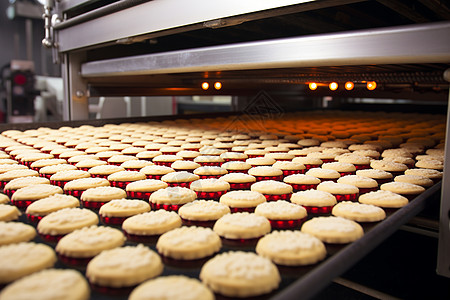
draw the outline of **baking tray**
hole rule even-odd
[[[310,299],[329,284],[332,280],[345,272],[402,226],[426,207],[428,201],[438,194],[441,188],[441,182],[438,182],[411,201],[403,208],[386,210],[387,218],[380,222],[361,224],[365,233],[363,237],[356,241],[346,245],[330,244],[325,244],[328,253],[325,260],[314,265],[297,267],[278,266],[282,280],[278,289],[266,295],[245,299],[269,299],[278,300],[297,299],[300,294],[302,299]],[[180,261],[163,257],[164,270],[161,276],[174,275],[184,275],[189,277],[198,278],[202,266],[210,257],[203,259],[191,261]],[[107,289],[91,285],[91,299],[102,300],[126,300],[132,289]],[[223,240],[223,246],[219,253],[230,251],[255,251],[256,240],[245,243]],[[158,235],[138,242],[127,239],[125,245],[136,245],[141,243],[156,251],[156,244]],[[84,273],[86,266],[78,265],[67,265],[58,259],[55,268],[72,268]],[[44,243],[54,248],[56,244],[42,239],[39,235],[33,240],[38,243]],[[19,220],[30,225],[24,213]],[[216,299],[233,299],[216,294]]]

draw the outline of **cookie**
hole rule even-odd
[[[131,235],[146,236],[159,235],[164,233],[175,228],[180,227],[182,223],[180,218],[176,212],[163,210],[159,210],[155,211],[151,211],[146,213],[139,214],[128,218],[122,223],[122,228],[127,234]]]
[[[151,166],[147,166],[141,169],[140,172],[146,175],[147,179],[156,179],[160,180],[162,177],[162,176],[171,172],[175,172],[175,170],[170,167],[165,166],[153,165]]]
[[[32,221],[39,221],[43,217],[53,212],[66,208],[74,208],[79,207],[79,200],[73,196],[60,194],[55,194],[48,197],[37,200],[32,203],[27,207],[26,212],[28,218]]]
[[[160,181],[166,182],[168,186],[172,186],[172,187],[176,186],[188,188],[193,181],[200,179],[200,176],[197,175],[186,171],[178,171],[176,172],[171,172],[162,176]]]
[[[31,163],[30,168],[36,170],[38,170],[43,167],[53,165],[64,164],[68,162],[64,159],[51,158],[49,159],[43,159],[37,160]]]
[[[253,212],[257,205],[266,202],[265,196],[259,192],[253,191],[248,191],[238,190],[236,191],[231,191],[221,196],[219,202],[229,206],[232,212]]]
[[[49,269],[34,273],[16,281],[5,288],[0,295],[1,300],[24,299],[30,299],[34,298],[45,299],[87,300],[90,298],[90,288],[85,278],[78,272],[74,270]]]
[[[42,218],[37,227],[38,232],[43,235],[50,235],[55,236],[64,235],[69,233],[77,229],[88,226],[95,225],[98,223],[98,219],[97,215],[93,212],[87,209],[75,208],[65,208],[60,210],[53,212]]]
[[[12,196],[16,190],[30,185],[39,184],[50,184],[50,180],[46,178],[42,177],[33,176],[31,177],[23,177],[14,179],[8,182],[5,186],[3,190],[7,195]]]
[[[52,175],[56,174],[57,172],[64,171],[77,170],[77,167],[66,163],[67,164],[62,164],[46,166],[39,169],[39,174],[49,179],[50,179]]]
[[[107,164],[107,162],[99,159],[85,159],[76,163],[75,166],[79,169],[85,171],[89,171],[89,169],[93,168],[93,167],[105,165]]]
[[[326,169],[335,170],[339,172],[340,176],[352,175],[355,174],[356,170],[356,168],[353,164],[349,163],[341,162],[331,162],[329,163],[324,163],[321,167],[321,168]]]
[[[307,216],[307,212],[305,208],[299,205],[289,202],[282,200],[278,201],[262,203],[257,206],[255,210],[255,214],[266,217],[270,222],[272,228],[292,228],[299,227],[303,223]]]
[[[204,258],[214,254],[220,250],[222,245],[220,238],[212,229],[203,227],[190,226],[192,227],[182,227],[174,229],[163,234],[157,241],[156,248],[161,255],[174,259],[183,260],[191,260]]]
[[[11,170],[0,174],[0,188],[4,188],[5,185],[10,181],[17,178],[33,176],[39,176],[39,172],[30,169],[24,168],[26,169],[21,169]]]
[[[200,179],[217,178],[219,178],[224,175],[228,173],[228,171],[224,168],[217,166],[203,166],[198,168],[193,171],[194,174],[199,176]]]
[[[5,245],[0,247],[0,257],[8,259],[2,259],[2,266],[0,269],[0,284],[7,284],[25,276],[44,269],[52,267],[56,263],[57,258],[53,249],[45,244],[38,244],[29,242],[27,243],[21,243]]]
[[[64,171],[59,171],[53,174],[50,178],[51,184],[56,185],[62,187],[69,181],[82,178],[89,178],[90,176],[89,172],[80,170],[66,170]]]
[[[62,194],[63,192],[62,187],[46,184],[36,184],[34,185],[30,185],[19,189],[15,192],[11,198],[11,202],[15,205],[20,208],[25,208],[33,202],[40,199],[48,197],[55,194]]]
[[[144,245],[141,244],[137,246],[132,246],[120,247],[103,251],[88,263],[86,271],[86,276],[92,284],[107,287],[119,288],[126,287],[131,287],[157,276],[161,274],[163,270],[163,265],[159,255]]]
[[[107,179],[101,178],[94,178],[90,177],[88,178],[84,178],[76,179],[69,181],[65,184],[63,189],[65,194],[71,195],[80,198],[84,191],[85,191],[90,188],[99,187],[109,187],[110,185],[109,181]]]
[[[404,182],[419,185],[425,188],[427,188],[433,185],[434,184],[433,180],[427,177],[418,175],[399,175],[394,178],[394,182]]]
[[[213,230],[220,236],[229,239],[249,239],[258,238],[265,235],[271,231],[271,227],[270,223],[267,218],[252,213],[242,212],[240,213],[228,214],[224,216],[217,220],[214,226]]]
[[[27,242],[33,239],[36,235],[36,230],[31,226],[23,223],[17,222],[4,222],[0,221],[0,246],[9,244],[13,244],[23,242]]]
[[[368,177],[357,175],[347,175],[338,179],[337,183],[353,185],[359,189],[359,194],[363,194],[369,192],[378,190],[378,182],[374,179]]]
[[[214,300],[214,294],[204,285],[200,281],[196,279],[178,275],[173,275],[171,276],[166,276],[146,281],[134,289],[130,295],[128,300],[163,300],[168,299],[191,300]]]
[[[294,192],[307,190],[312,189],[316,189],[318,184],[322,181],[321,180],[313,176],[302,174],[295,174],[284,177],[283,182],[284,182],[292,186]]]
[[[182,205],[195,200],[197,196],[195,192],[190,189],[183,187],[166,187],[168,188],[158,190],[152,193],[149,199],[150,204],[151,204],[153,209],[160,209],[162,208],[167,210],[171,210],[178,211],[179,207]]]
[[[292,186],[283,182],[279,181],[271,180],[264,180],[254,183],[251,187],[251,191],[255,191],[260,193],[264,195],[268,201],[289,200],[293,191]]]
[[[441,180],[443,175],[443,172],[437,170],[431,169],[409,169],[405,171],[405,175],[417,175],[426,177],[432,179],[434,183],[435,183]]]
[[[187,171],[191,172],[197,168],[201,167],[201,165],[195,162],[186,160],[178,160],[174,162],[173,162],[170,167],[174,169],[176,171]]]
[[[145,174],[138,171],[118,171],[120,172],[115,172],[111,174],[107,177],[108,180],[111,184],[111,186],[116,187],[123,188],[125,189],[128,184],[135,181],[146,179],[146,175]]]
[[[384,190],[377,190],[379,191],[372,192],[359,196],[358,202],[365,204],[369,204],[385,208],[399,208],[404,206],[409,203],[409,199],[399,194]]]
[[[90,188],[84,191],[80,198],[82,204],[85,207],[98,209],[105,203],[110,201],[114,199],[119,199],[126,198],[127,194],[123,189],[116,187],[107,186],[103,187],[98,187]]]
[[[339,217],[329,216],[331,217],[316,217],[312,219],[305,222],[302,227],[301,231],[312,235],[317,237],[322,241],[327,243],[340,244],[344,244],[352,242],[360,238],[365,234],[361,226],[356,222]]]
[[[274,264],[269,259],[259,256],[254,253],[237,251],[238,252],[227,252],[216,256],[205,263],[200,272],[200,279],[215,292],[228,297],[237,297],[241,298],[255,296],[259,296],[268,293],[277,288],[281,280],[278,270]]]
[[[230,190],[230,185],[228,182],[218,179],[212,178],[207,179],[200,179],[195,181],[190,184],[190,189],[194,191],[199,199],[218,199],[224,194]]]
[[[322,260],[326,257],[327,253],[326,249],[322,241],[313,236],[303,232],[286,230],[287,231],[274,231],[259,240],[256,247],[256,253],[261,256],[269,259],[278,265],[293,266],[301,266],[314,264]]]
[[[377,206],[355,202],[345,201],[336,204],[333,208],[332,213],[334,216],[341,217],[352,220],[358,222],[375,222],[380,221],[386,218],[386,214],[383,209]]]
[[[405,182],[390,182],[381,185],[380,188],[382,190],[390,191],[401,195],[411,200],[417,196],[418,195],[425,191],[425,188],[419,185],[414,184]]]
[[[122,224],[125,219],[131,216],[150,211],[150,205],[146,202],[140,200],[122,199],[114,199],[105,204],[100,208],[99,213],[102,221],[107,224]]]
[[[230,213],[230,209],[227,205],[211,200],[196,200],[186,204],[181,207],[178,212],[179,216],[185,220],[194,221],[201,221],[199,222],[208,221],[215,221],[227,214]]]
[[[322,181],[337,181],[341,176],[339,172],[335,170],[329,169],[315,168],[311,168],[304,174],[318,178]]]
[[[253,167],[248,170],[248,173],[256,178],[256,181],[264,181],[268,180],[281,181],[283,177],[283,171],[279,169],[269,166],[256,166],[258,167]]]
[[[0,204],[0,221],[7,222],[15,220],[17,220],[21,214],[21,213],[17,207],[12,205],[2,204]]]
[[[152,193],[160,189],[163,189],[168,187],[167,183],[163,181],[154,179],[143,179],[145,180],[140,180],[129,183],[126,188],[126,192],[128,197],[137,199],[148,200]]]
[[[88,169],[89,174],[93,177],[97,177],[106,178],[110,175],[117,172],[121,171],[125,171],[125,169],[123,167],[114,165],[98,165],[100,166],[95,166]]]
[[[371,178],[377,181],[379,186],[380,185],[389,182],[393,180],[393,175],[389,172],[381,170],[371,169],[365,169],[361,170],[357,170],[355,175]]]
[[[330,181],[326,181],[321,183],[317,186],[317,190],[322,191],[328,192],[332,194],[336,197],[337,202],[344,201],[357,201],[359,194],[359,190],[356,186],[348,184],[341,183],[337,183]]]
[[[122,246],[126,239],[122,232],[120,230],[109,227],[99,226],[92,226],[86,227],[74,231],[60,239],[55,249],[57,253],[66,257],[81,258],[88,258],[93,257],[105,250],[107,250]]]
[[[239,172],[246,173],[252,166],[249,164],[243,161],[230,161],[225,163],[224,163],[220,166],[225,169],[230,173],[237,172]]]
[[[219,179],[223,180],[229,183],[230,185],[230,190],[245,190],[250,189],[251,185],[256,182],[256,178],[253,176],[248,174],[242,173],[230,173],[220,177]]]

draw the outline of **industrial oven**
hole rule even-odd
[[[162,0],[145,1],[141,0],[59,0],[46,2],[45,11],[46,36],[42,43],[52,49],[55,62],[61,64],[65,90],[64,119],[75,124],[88,119],[88,98],[100,96],[152,96],[233,95],[233,107],[237,112],[244,109],[261,90],[271,96],[275,103],[290,110],[323,109],[326,105],[333,108],[381,109],[388,111],[393,109],[431,111],[447,109],[450,75],[450,5],[443,1],[427,1],[295,0],[260,1]],[[437,185],[420,196],[409,206],[368,232],[363,240],[355,242],[338,252],[318,267],[303,274],[274,297],[278,299],[288,299],[300,294],[311,297],[422,210],[429,198],[440,195],[439,250],[437,265],[437,273],[450,278],[450,230],[449,226],[450,196],[449,164],[445,162],[442,186]],[[340,87],[331,92],[327,85],[333,81]],[[367,82],[376,82],[376,89],[367,89]],[[446,147],[448,152],[450,137],[447,124]],[[348,90],[342,87],[348,81],[355,85]],[[320,87],[315,90],[309,88],[310,83],[316,83]],[[221,82],[221,88],[214,88],[214,82]],[[204,82],[209,83],[209,88],[201,88]],[[359,99],[372,99],[371,104],[366,101]],[[391,99],[389,104],[381,99]]]

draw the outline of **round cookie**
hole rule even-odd
[[[61,194],[55,194],[48,197],[35,201],[28,206],[26,210],[26,214],[30,217],[30,216],[41,217],[45,216],[53,212],[66,208],[74,208],[79,207],[79,203],[78,199],[73,196]]]
[[[204,285],[196,279],[178,275],[174,275],[170,276],[166,276],[146,281],[134,289],[130,295],[128,300],[164,300],[168,299],[189,300],[214,300],[214,294]]]
[[[0,174],[0,188],[2,188],[10,181],[17,178],[33,176],[39,176],[39,172],[38,172],[34,170],[28,169],[25,166],[25,169],[21,169],[11,170]]]
[[[337,183],[330,181],[326,181],[321,183],[317,186],[317,190],[322,191],[328,192],[332,194],[336,197],[337,202],[344,201],[357,201],[359,194],[359,190],[356,186],[348,184],[341,183]]]
[[[126,188],[127,184],[128,184],[135,181],[146,179],[146,175],[145,174],[138,171],[119,171],[111,174],[107,177],[108,181],[110,182],[112,187]]]
[[[277,268],[269,259],[259,256],[254,253],[237,251],[238,252],[227,252],[216,256],[205,263],[200,272],[200,279],[215,292],[228,297],[239,297],[239,298],[263,295],[277,288],[281,279]]]
[[[427,177],[418,175],[399,175],[394,178],[394,182],[404,182],[419,185],[425,188],[427,188],[433,185],[433,180]]]
[[[94,208],[99,208],[105,203],[110,201],[114,199],[120,199],[128,197],[126,193],[123,189],[116,187],[106,186],[104,187],[100,187],[90,188],[84,191],[80,198],[81,201],[85,207]]]
[[[149,161],[145,160],[129,160],[124,162],[120,165],[120,166],[129,171],[138,171],[144,167],[148,166],[153,165],[153,163]]]
[[[365,169],[361,170],[357,170],[355,175],[371,178],[377,181],[379,185],[383,184],[384,183],[389,182],[393,180],[393,175],[389,172],[381,170],[371,169]]]
[[[122,171],[126,171],[125,170],[123,167],[114,165],[98,165],[100,166],[95,166],[88,169],[89,175],[90,173],[92,177],[97,177],[106,178],[110,175],[116,172]]]
[[[389,191],[402,195],[410,200],[412,199],[421,193],[425,191],[425,188],[419,185],[414,184],[405,182],[390,182],[381,185],[379,189]]]
[[[5,186],[3,190],[5,193],[11,196],[15,191],[19,189],[30,185],[39,184],[50,184],[50,180],[43,177],[33,176],[31,177],[23,177],[14,179],[8,182]]]
[[[333,207],[332,213],[334,216],[341,217],[358,222],[375,222],[380,221],[386,218],[386,214],[383,209],[377,206],[359,203],[357,202],[344,201],[337,204]]]
[[[184,187],[188,188],[193,181],[200,179],[200,176],[191,173],[186,171],[179,171],[175,172],[171,172],[162,176],[160,180],[166,183],[170,186],[177,186]]]
[[[21,214],[21,213],[17,207],[12,205],[2,204],[0,204],[0,221],[7,222],[15,220],[17,220]]]
[[[274,231],[268,234],[259,240],[256,247],[256,253],[271,260],[276,264],[290,266],[300,266],[314,264],[324,259],[327,253],[326,249],[322,241],[311,235],[298,231],[293,231],[288,230],[284,231]]]
[[[88,263],[86,271],[86,276],[91,283],[101,286],[117,288],[128,287],[134,286],[161,274],[163,270],[163,265],[159,255],[144,245],[140,244],[137,246],[132,246],[120,247],[103,251]]]
[[[378,182],[374,179],[371,178],[358,175],[347,175],[338,179],[337,183],[353,185],[357,187],[359,190],[359,194],[363,194],[369,192],[378,190]]]
[[[46,184],[36,184],[21,188],[16,191],[11,198],[11,202],[15,205],[19,207],[26,207],[36,200],[42,199],[50,196],[56,194],[62,194],[63,192],[62,187]]]
[[[177,211],[181,205],[194,201],[196,198],[196,193],[190,189],[183,187],[166,187],[168,188],[158,190],[152,193],[149,199],[149,201],[154,209],[158,209],[163,208],[169,210],[173,210]]]
[[[341,176],[339,172],[335,170],[329,169],[315,168],[311,168],[304,174],[307,175],[312,176],[318,178],[322,181],[337,181]]]
[[[222,176],[218,179],[224,180],[230,184],[230,189],[233,190],[243,190],[250,189],[251,185],[256,182],[256,178],[254,176],[247,174],[234,172],[236,173],[230,173]]]
[[[264,195],[268,201],[289,200],[293,191],[292,186],[283,182],[279,181],[271,180],[264,180],[254,183],[251,187],[251,191],[255,191],[260,193]]]
[[[78,272],[74,270],[48,269],[34,273],[16,281],[5,288],[0,295],[1,300],[24,299],[36,299],[37,297],[40,299],[55,300],[59,299],[72,300],[88,300],[90,297],[90,291],[89,286],[85,278]]]
[[[65,208],[51,213],[42,218],[38,224],[37,229],[40,234],[47,235],[55,236],[64,235],[69,233],[77,229],[89,226],[98,224],[98,219],[97,215],[93,212],[87,209],[75,208]]]
[[[55,174],[58,172],[64,171],[77,170],[77,167],[73,165],[67,164],[59,164],[57,165],[52,165],[43,167],[39,169],[39,174],[49,179]]]
[[[231,161],[224,163],[220,166],[225,169],[230,173],[237,172],[241,172],[246,173],[252,166],[249,164],[245,162],[241,161]]]
[[[296,204],[301,205],[307,209],[308,213],[326,213],[331,212],[332,207],[337,203],[336,197],[332,194],[328,192],[316,190],[307,190],[305,191],[301,191],[294,193],[291,197],[291,202]]]
[[[105,186],[110,186],[110,184],[108,180],[103,178],[96,178],[88,177],[90,178],[85,178],[75,179],[70,181],[65,184],[63,189],[65,193],[76,197],[80,197],[84,191],[85,191],[90,188]]]
[[[409,202],[408,198],[392,192],[383,190],[378,190],[378,191],[365,194],[360,196],[358,200],[361,203],[365,204],[369,204],[385,208],[399,208],[404,206],[408,204]]]
[[[23,223],[17,222],[0,222],[0,246],[9,244],[13,244],[23,242],[27,242],[33,239],[36,235],[36,230],[31,226]]]
[[[191,172],[197,168],[201,167],[201,165],[195,162],[186,160],[178,160],[174,162],[173,162],[170,167],[176,171],[187,171]]]
[[[442,179],[443,172],[437,170],[431,169],[409,169],[405,171],[405,175],[414,175],[423,176],[432,179],[435,183]]]
[[[194,174],[200,176],[198,177],[202,179],[213,178],[218,178],[228,173],[228,171],[224,168],[217,166],[201,166],[203,167],[196,168],[193,172]]]
[[[57,260],[54,250],[50,247],[44,244],[38,244],[30,242],[28,243],[21,243],[6,245],[0,247],[0,257],[8,259],[2,259],[2,266],[0,269],[0,284],[6,284],[30,274],[53,266]]]
[[[148,179],[161,179],[162,176],[171,172],[175,172],[175,170],[170,167],[166,166],[152,165],[151,166],[147,166],[141,169],[140,172],[145,174]]]
[[[227,214],[230,213],[230,208],[226,205],[213,200],[196,200],[186,204],[181,207],[178,212],[179,216],[185,220],[194,221],[215,221]]]
[[[52,184],[57,185],[62,187],[69,181],[76,179],[85,178],[89,178],[90,176],[89,172],[80,170],[67,170],[63,171],[59,171],[50,176],[50,180]]]
[[[124,221],[122,225],[122,229],[129,235],[147,236],[158,235],[162,234],[172,229],[180,227],[182,223],[180,217],[176,212],[172,211],[160,210],[155,211],[151,211],[146,213],[139,214],[128,218]]]
[[[168,187],[167,183],[163,181],[154,179],[143,179],[145,180],[140,180],[129,183],[126,188],[127,197],[139,199],[148,200],[152,193],[160,189],[163,189]]]
[[[167,232],[160,236],[156,245],[156,248],[160,254],[173,259],[184,260],[191,260],[204,258],[214,254],[220,250],[222,245],[220,238],[212,229],[203,227],[189,226],[191,227],[180,227]]]
[[[256,178],[256,181],[278,180],[278,181],[282,180],[283,175],[283,171],[279,169],[269,166],[256,166],[258,167],[253,167],[248,170],[248,173]]]
[[[299,227],[307,217],[307,212],[305,208],[299,205],[289,202],[282,200],[279,201],[262,203],[257,206],[255,210],[255,214],[266,217],[270,221],[272,228],[292,228]]]
[[[249,239],[258,238],[265,235],[271,231],[271,227],[270,223],[267,218],[252,213],[252,214],[245,212],[241,212],[239,213],[229,214],[225,215],[216,221],[213,230],[220,236],[229,239]]]
[[[290,184],[295,192],[300,191],[308,190],[317,188],[317,186],[321,181],[321,180],[313,176],[302,174],[295,174],[287,176],[282,181],[286,183]]]
[[[125,219],[131,216],[150,211],[150,205],[146,202],[140,200],[122,199],[114,199],[101,206],[99,213],[101,219],[104,223],[111,224],[122,224]]]
[[[316,217],[304,223],[301,229],[302,232],[308,233],[318,238],[322,241],[328,243],[340,244],[344,244],[352,242],[360,238],[365,234],[361,226],[356,222],[339,217],[329,216],[331,217]]]
[[[190,189],[196,192],[197,198],[204,199],[218,199],[224,194],[230,190],[230,185],[228,182],[218,179],[212,178],[207,179],[200,179],[195,181],[191,183]]]
[[[102,251],[111,249],[122,246],[126,239],[122,232],[120,230],[109,227],[99,226],[92,226],[90,227],[86,227],[76,230],[65,236],[58,242],[55,249],[58,254],[68,257],[79,258],[90,258],[102,252]]]
[[[81,170],[88,171],[92,168],[98,166],[107,165],[107,162],[99,159],[85,159],[80,161],[75,164],[76,167]]]
[[[259,204],[267,201],[264,195],[259,192],[253,191],[248,191],[238,190],[236,191],[231,191],[221,196],[219,202],[224,204],[230,207],[233,212],[243,212],[241,211],[253,212],[255,207]]]

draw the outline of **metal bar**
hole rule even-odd
[[[334,279],[333,282],[341,285],[354,290],[362,293],[377,299],[392,300],[400,300],[400,299],[390,295],[384,293],[373,289],[346,279],[340,277]]]
[[[64,55],[64,62],[62,65],[63,78],[65,78],[64,82],[65,100],[63,103],[63,120],[87,120],[89,116],[88,101],[88,93],[87,84],[80,76],[80,71],[81,63],[85,57],[84,58],[84,53],[79,53],[75,52]]]
[[[112,42],[141,35],[156,34],[148,37],[166,35],[173,30],[180,31],[187,31],[205,26],[228,26],[247,21],[270,17],[276,15],[286,14],[333,6],[365,1],[367,0],[323,0],[319,1],[305,0],[248,0],[244,1],[238,0],[221,1],[217,0],[192,0],[183,3],[183,9],[180,9],[180,0],[167,0],[163,1],[151,1],[120,11],[60,30],[58,44],[61,52],[82,48],[103,43]],[[61,22],[60,27],[65,25]]]
[[[271,300],[284,300],[297,299],[300,294],[303,299],[310,299],[321,290],[327,286],[329,282],[350,268],[373,249],[397,230],[402,225],[422,210],[424,209],[428,198],[439,191],[442,183],[438,183],[424,192],[413,200],[407,205],[396,212],[367,233],[360,239],[350,244],[339,252],[317,267],[302,277],[275,296]]]
[[[88,62],[82,65],[82,76],[87,77],[123,75],[133,75],[190,72],[277,68],[310,67],[356,65],[449,62],[450,58],[450,22],[395,27],[373,30],[364,30],[340,33],[281,39],[267,41],[243,43],[153,54],[99,61]]]
[[[449,159],[450,155],[450,105],[447,114],[446,138],[445,141],[445,157],[442,183],[441,206],[440,210],[439,237],[438,249],[437,266],[437,274],[448,277],[450,278],[450,163]],[[444,78],[450,82],[450,68],[444,74]],[[450,92],[449,94],[449,104],[450,102]]]

